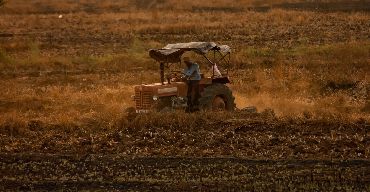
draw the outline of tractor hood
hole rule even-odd
[[[160,97],[165,96],[186,96],[187,86],[185,82],[174,82],[170,84],[167,83],[163,84],[159,83],[150,84],[146,84],[135,86],[135,92],[137,92],[146,93],[147,95],[158,96]]]
[[[231,51],[230,47],[226,45],[217,45],[216,43],[212,42],[192,42],[188,43],[183,43],[169,44],[164,47],[165,48],[159,49],[151,49],[149,52],[150,57],[154,59],[159,62],[168,63],[174,63],[179,62],[181,61],[181,57],[184,53],[188,51],[192,51],[198,54],[203,55],[207,54],[208,52],[212,50],[216,50],[220,51],[224,53],[230,53]]]

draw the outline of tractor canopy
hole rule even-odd
[[[151,49],[149,52],[150,57],[161,63],[174,63],[181,62],[181,57],[184,53],[188,51],[192,51],[196,53],[204,56],[205,55],[210,51],[216,51],[224,53],[230,53],[231,51],[230,47],[226,45],[217,45],[216,43],[212,42],[191,42],[187,43],[183,43],[169,44],[164,47],[160,49]]]

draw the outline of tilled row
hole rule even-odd
[[[323,190],[350,189],[364,191],[370,189],[370,168],[370,162],[366,160],[259,160],[229,157],[208,158],[186,157],[139,157],[116,155],[105,155],[101,154],[80,156],[76,155],[46,154],[31,154],[27,153],[9,154],[1,153],[0,160],[2,174],[0,178],[1,183],[0,189],[35,190],[56,190],[61,189],[84,190],[143,190],[160,191],[205,189],[220,190],[230,189],[237,190],[268,190],[275,189],[290,190],[296,188],[308,190]]]
[[[264,158],[277,159],[292,158],[309,159],[324,158],[329,159],[334,158],[343,159],[352,158],[356,159],[369,158],[370,151],[370,125],[364,120],[353,121],[341,119],[331,119],[277,118],[265,113],[255,114],[245,114],[241,112],[233,113],[201,113],[193,114],[177,113],[140,115],[129,121],[124,118],[113,123],[106,123],[98,121],[92,121],[87,124],[59,124],[53,125],[40,122],[19,123],[15,122],[9,122],[1,125],[1,139],[0,152],[10,153],[15,152],[21,152],[82,154],[107,154],[118,153],[126,155],[136,155],[145,156],[150,155],[163,156],[199,156],[203,157],[226,156],[233,156],[253,158]]]

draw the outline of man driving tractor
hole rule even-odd
[[[229,66],[231,49],[226,45],[218,45],[213,42],[190,42],[186,43],[181,43],[169,44],[162,48],[149,50],[149,56],[155,60],[159,65],[160,83],[143,84],[135,86],[135,95],[132,96],[135,103],[134,113],[148,113],[152,111],[166,111],[181,110],[185,109],[188,113],[200,110],[213,110],[217,111],[222,110],[233,111],[235,108],[235,98],[232,93],[232,91],[227,85],[230,81],[228,75],[227,70],[221,73],[216,64],[222,64],[226,67]],[[190,61],[189,57],[182,57],[186,52],[191,52],[203,58],[211,69],[208,75],[204,75],[200,73],[199,65],[197,63]],[[173,70],[171,68],[183,62],[187,65],[181,71]]]
[[[201,79],[201,76],[199,66],[197,63],[190,61],[189,57],[184,57],[183,60],[186,65],[186,67],[184,70],[184,74],[187,80],[188,87],[187,92],[187,107],[186,112],[191,112],[198,111],[199,109],[199,99],[200,95],[199,90],[199,83]]]

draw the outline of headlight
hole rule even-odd
[[[158,100],[158,96],[154,95],[156,96],[153,96],[153,100],[156,101]]]

